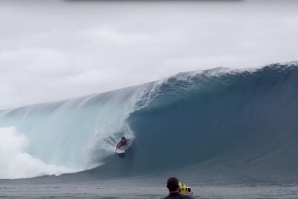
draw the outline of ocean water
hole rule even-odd
[[[167,195],[167,191],[165,187],[165,179],[157,178],[148,179],[146,178],[132,179],[131,178],[118,180],[87,180],[62,182],[58,180],[53,181],[47,178],[40,178],[33,181],[28,180],[1,181],[0,189],[1,191],[0,198],[23,198],[27,199],[31,198],[35,199],[40,198],[69,198],[112,199],[112,198],[135,199],[141,198],[148,199],[158,199],[163,198]],[[217,185],[205,184],[192,186],[192,190],[194,191],[194,198],[209,199],[236,199],[240,198],[247,199],[292,199],[297,198],[298,190],[297,185],[262,185],[246,186],[233,184],[233,185],[225,184]],[[193,184],[190,181],[189,184]]]
[[[198,198],[297,198],[298,172],[298,91],[298,62],[275,64],[251,70],[233,70],[224,68],[180,73],[174,76],[157,81],[133,87],[57,102],[32,105],[9,110],[0,110],[0,197],[11,198],[157,198],[167,196],[167,190],[165,184],[168,177],[175,176],[182,182],[190,186]],[[122,136],[133,139],[124,155],[114,154],[115,146]]]

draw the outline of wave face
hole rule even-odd
[[[298,167],[298,161],[296,153],[298,149],[298,91],[298,64],[294,63],[287,64],[276,64],[249,71],[242,71],[222,69],[217,69],[200,72],[181,73],[165,80],[156,87],[154,97],[147,106],[132,113],[129,118],[128,122],[136,138],[130,150],[124,160],[112,156],[107,160],[108,164],[104,165],[95,171],[99,175],[119,177],[117,176],[138,175],[179,170],[176,174],[186,173],[197,174],[202,176],[206,173],[230,176],[232,175],[251,176],[263,180],[270,176],[276,179],[287,176],[289,180],[297,179]]]
[[[0,178],[10,178],[31,177],[43,175],[56,175],[81,171],[97,167],[87,173],[101,177],[117,177],[148,174],[184,168],[190,168],[194,173],[210,170],[224,173],[229,170],[257,174],[261,172],[279,173],[292,175],[298,172],[296,152],[298,148],[297,142],[298,134],[298,92],[296,92],[298,84],[298,63],[289,63],[287,64],[276,64],[249,71],[230,70],[221,68],[203,71],[181,73],[169,78],[139,86],[91,96],[60,102],[36,105],[0,112],[0,128],[1,143],[9,142],[14,143],[14,147],[8,148],[14,156],[4,159],[1,155],[0,166],[5,172],[0,171]],[[124,156],[114,155],[114,148],[116,144],[123,135],[134,140]],[[29,167],[17,168],[15,162],[22,163],[28,163]],[[13,175],[16,170],[24,170],[21,176]],[[5,154],[7,149],[0,147],[0,153]]]
[[[71,173],[90,169],[101,165],[104,158],[114,153],[115,146],[121,136],[134,137],[130,127],[126,124],[126,120],[131,112],[136,110],[136,103],[142,94],[142,87],[136,88],[128,88],[112,92],[84,97],[76,99],[60,102],[35,105],[0,112],[0,154],[6,154],[0,157],[0,178],[23,178],[40,176],[45,175],[59,175],[63,173]],[[10,143],[11,147],[2,147],[6,143]]]

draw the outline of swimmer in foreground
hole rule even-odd
[[[167,183],[167,187],[169,191],[169,195],[163,199],[193,199],[193,193],[192,191],[188,192],[186,193],[188,194],[181,194],[179,191],[179,182],[177,178],[173,177],[172,177],[168,179]]]

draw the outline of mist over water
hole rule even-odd
[[[0,154],[1,159],[0,166],[0,178],[3,179],[10,178],[8,179],[22,178],[33,177],[45,175],[60,175],[58,174],[77,172],[77,170],[72,169],[61,166],[53,165],[47,165],[41,160],[33,157],[29,154],[26,151],[29,144],[28,139],[24,135],[17,132],[14,127],[9,127],[5,128],[0,128],[0,141],[1,139]]]

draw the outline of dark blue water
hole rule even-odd
[[[176,77],[171,78],[159,88],[160,95],[144,108],[130,114],[128,121],[136,138],[132,146],[128,151],[125,158],[111,157],[107,160],[107,164],[94,171],[109,176],[130,176],[156,173],[180,169],[182,173],[186,172],[199,178],[206,173],[210,175],[224,175],[226,180],[237,183],[274,183],[279,184],[297,182],[298,176],[298,157],[296,153],[298,149],[298,70],[297,66],[277,65],[272,65],[253,72],[229,73],[211,77],[200,74],[183,81]],[[192,169],[191,173],[188,167]]]

